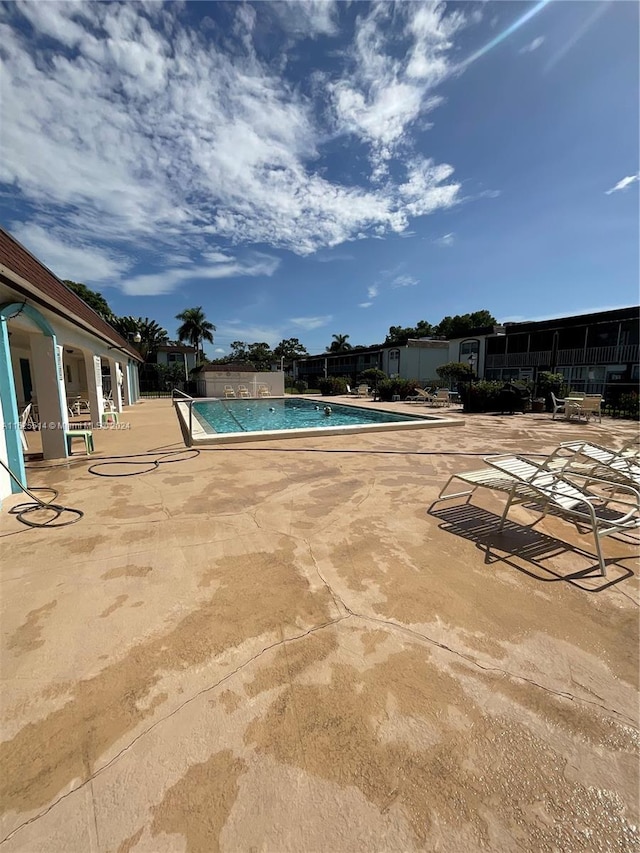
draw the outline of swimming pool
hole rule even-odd
[[[391,412],[370,407],[353,406],[328,399],[316,399],[287,397],[260,399],[202,399],[189,402],[176,401],[176,407],[180,414],[186,439],[192,443],[205,442],[255,440],[326,434],[339,434],[396,429],[412,429],[460,423],[437,415],[419,415],[401,411]],[[192,406],[191,419],[188,411]]]

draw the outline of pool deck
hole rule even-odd
[[[450,474],[483,466],[482,456],[501,451],[534,455],[581,436],[615,447],[638,432],[638,424],[604,418],[601,425],[551,421],[551,415],[469,416],[459,428],[311,437],[205,448],[175,464],[102,467],[102,473],[148,472],[124,478],[93,477],[87,466],[117,454],[185,450],[176,415],[168,399],[142,402],[122,415],[130,429],[94,431],[96,454],[62,463],[29,463],[29,485],[58,488],[60,502],[84,511],[81,522],[58,530],[28,529],[7,511],[24,498],[5,499],[0,516],[2,636],[2,826],[0,852],[202,853],[248,851],[347,853],[354,851],[632,851],[638,846],[638,544],[609,537],[603,541],[608,577],[568,577],[594,563],[592,540],[555,516],[528,528],[537,516],[523,506],[513,508],[502,536],[495,530],[506,496],[480,489],[468,505],[459,499],[431,506]]]

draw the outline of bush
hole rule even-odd
[[[469,381],[474,377],[474,372],[470,365],[460,362],[450,362],[436,368],[436,372],[440,378],[452,386],[457,382]]]
[[[459,383],[458,390],[465,412],[478,412],[497,411],[499,394],[505,384],[500,381],[493,381],[483,380],[473,383]]]
[[[329,396],[342,395],[346,394],[347,380],[343,377],[333,377],[320,378],[318,382],[320,393],[323,396]]]
[[[402,401],[408,396],[415,394],[415,389],[421,385],[417,380],[408,380],[398,378],[394,379],[387,379],[379,382],[377,388],[379,399],[385,402],[390,402],[394,396],[400,396]]]
[[[545,399],[546,407],[547,411],[553,411],[551,393],[554,393],[556,397],[561,398],[565,396],[566,387],[565,387],[563,374],[557,373],[552,373],[547,371],[543,371],[538,374],[536,385],[536,394]]]
[[[295,381],[294,385],[296,392],[300,394],[304,394],[308,388],[308,383],[304,380],[299,380]]]
[[[511,382],[482,380],[474,383],[462,383],[457,387],[466,412],[497,412],[509,410],[512,405],[514,410],[525,411],[530,409],[530,395],[529,384],[524,382]],[[514,389],[512,398],[509,389]]]

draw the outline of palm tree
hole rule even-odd
[[[207,320],[201,306],[198,307],[186,309],[176,316],[177,320],[181,321],[181,324],[177,331],[178,337],[180,341],[187,341],[196,348],[196,361],[198,361],[200,352],[204,358],[204,351],[202,345],[203,340],[213,343],[213,333],[216,329],[215,325]]]
[[[352,349],[352,345],[347,342],[350,335],[334,334],[332,336],[333,340],[330,346],[326,348],[326,351],[332,353],[338,353],[350,350]]]
[[[148,318],[128,316],[117,317],[113,316],[109,320],[110,325],[123,337],[137,348],[145,361],[157,351],[158,346],[168,342],[168,332],[155,321]],[[135,335],[140,335],[140,340],[136,342]]]

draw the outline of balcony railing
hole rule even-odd
[[[537,351],[539,352],[518,353],[487,355],[485,367],[488,369],[506,367],[511,368],[549,365],[551,361],[551,351]]]
[[[567,365],[582,364],[586,365],[609,364],[623,364],[637,362],[639,355],[639,345],[631,345],[581,348],[573,349],[558,350],[556,362],[559,365]]]
[[[632,345],[581,348],[558,350],[556,357],[556,366],[586,365],[591,366],[609,364],[625,364],[638,362],[640,351],[639,344]],[[551,365],[552,351],[538,351],[525,353],[514,353],[487,355],[485,369],[529,367]]]

